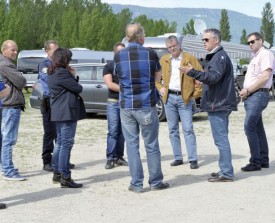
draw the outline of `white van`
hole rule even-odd
[[[31,88],[35,82],[38,78],[38,64],[43,61],[47,58],[47,56],[46,52],[42,49],[40,50],[23,50],[19,52],[17,60],[17,69],[22,72],[26,79],[27,79],[27,83],[26,88]],[[105,63],[110,61],[113,60],[113,52],[111,51],[94,51],[86,49],[80,48],[72,48],[71,50],[73,55],[72,58],[72,62],[70,62],[74,64],[79,63]]]

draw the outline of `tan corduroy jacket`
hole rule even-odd
[[[202,93],[202,89],[201,85],[195,87],[195,80],[192,78],[181,72],[180,74],[181,78],[181,93],[184,103],[187,104],[190,100],[192,98],[196,98],[200,97]],[[163,98],[164,103],[166,103],[167,99],[170,80],[171,74],[171,54],[166,54],[161,57],[160,61],[162,72],[162,83],[156,82],[156,86],[159,91],[162,87],[166,88],[165,94],[162,96]],[[182,57],[181,66],[186,65],[191,64],[194,69],[198,70],[203,71],[203,70],[200,64],[196,58],[192,55],[188,53],[182,51],[181,55]]]

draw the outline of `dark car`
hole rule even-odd
[[[101,113],[106,114],[107,106],[107,96],[108,91],[107,87],[104,82],[103,77],[103,70],[105,63],[82,63],[77,64],[71,64],[76,70],[76,72],[79,77],[79,83],[83,86],[83,90],[81,94],[84,101],[85,107],[87,113]],[[32,93],[30,97],[30,103],[31,107],[39,109],[43,96],[43,91],[40,79],[38,79],[34,84]],[[164,105],[161,98],[157,104],[158,115],[160,122],[166,119],[164,108]]]

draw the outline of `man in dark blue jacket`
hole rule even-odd
[[[233,64],[221,45],[221,34],[219,30],[213,29],[208,29],[204,31],[202,40],[204,47],[208,52],[204,69],[204,72],[196,70],[190,65],[181,67],[180,70],[197,80],[201,81],[203,84],[203,90],[201,104],[201,109],[208,112],[208,115],[215,144],[218,148],[219,152],[219,163],[220,171],[217,173],[212,173],[211,176],[208,180],[210,182],[232,182],[234,177],[234,172],[232,164],[232,158],[230,145],[228,137],[228,126],[230,113],[237,110],[237,104],[234,86]]]
[[[51,114],[50,103],[50,96],[48,84],[47,82],[48,78],[48,72],[47,74],[48,69],[51,64],[52,56],[54,52],[59,46],[58,42],[54,40],[47,40],[44,44],[44,49],[48,56],[45,60],[38,65],[39,77],[38,77],[41,81],[43,89],[43,103],[40,105],[42,106],[41,110],[43,121],[43,126],[44,132],[43,139],[42,154],[43,166],[43,170],[51,172],[53,171],[52,165],[51,165],[53,149],[54,149],[54,142],[56,138],[56,127],[55,123],[51,121],[50,114]],[[70,168],[74,168],[75,164],[70,164]]]

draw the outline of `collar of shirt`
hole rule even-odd
[[[206,54],[211,54],[215,52],[217,49],[218,48],[220,47],[218,46],[216,47]]]
[[[172,60],[177,61],[181,61],[182,59],[182,54],[180,53],[179,57],[175,58],[172,57],[172,55],[170,55],[171,62]]]
[[[136,46],[134,45],[139,46],[137,45],[141,46],[141,44],[137,42],[129,42],[128,46]]]
[[[259,53],[260,51],[264,49],[264,47],[261,47],[256,53],[252,53],[252,57],[256,57]]]

